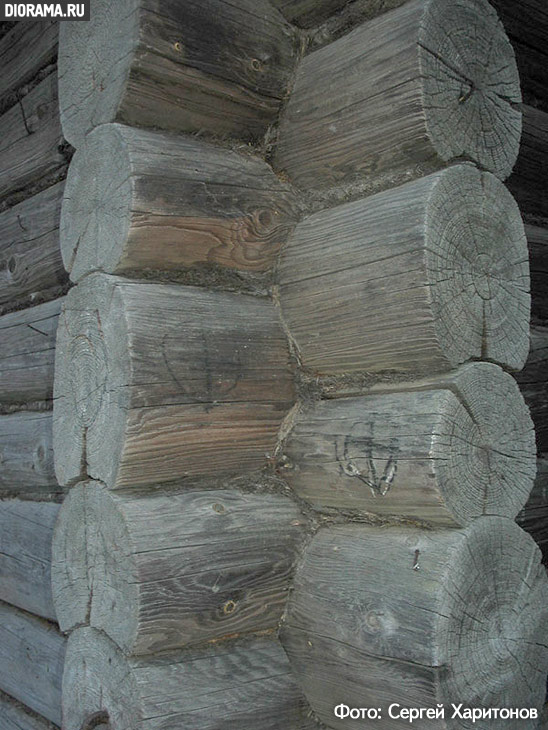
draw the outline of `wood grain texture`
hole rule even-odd
[[[530,256],[531,294],[531,311],[534,321],[545,322],[548,320],[548,228],[526,224],[525,228],[528,244]]]
[[[530,537],[509,519],[484,517],[474,521],[466,530],[425,531],[411,527],[379,527],[351,525],[320,529],[308,547],[290,599],[282,639],[297,678],[316,714],[332,728],[348,730],[363,727],[363,720],[335,719],[333,709],[342,700],[351,707],[383,708],[382,727],[391,730],[402,727],[402,720],[388,717],[388,704],[397,701],[401,707],[434,707],[438,704],[463,703],[463,707],[542,707],[545,698],[548,651],[544,638],[548,627],[548,581],[538,548]],[[421,727],[458,728],[463,724],[449,719],[420,723]],[[537,720],[521,720],[513,725],[533,729]]]
[[[518,202],[523,213],[548,217],[548,186],[545,181],[548,164],[548,112],[542,111],[529,106],[523,105],[523,131],[518,158],[514,170],[507,183],[509,188]]]
[[[31,185],[35,186],[43,179],[66,166],[67,158],[64,152],[64,144],[59,117],[57,87],[57,73],[51,73],[36,87],[0,117],[0,197]]]
[[[0,495],[40,492],[47,493],[60,491],[54,472],[52,436],[52,411],[40,412],[24,411],[0,416]]]
[[[228,730],[234,728],[247,728],[251,730],[308,730],[315,725],[305,717],[304,700],[293,679],[285,652],[276,640],[258,639],[235,646],[225,643],[206,650],[170,653],[157,658],[126,659],[112,641],[94,629],[82,628],[75,631],[69,639],[63,684],[63,729],[68,730],[81,730],[87,718],[99,712],[107,713],[110,730],[169,730],[188,727],[198,730]]]
[[[77,148],[81,145],[85,133],[101,123],[119,121],[135,126],[157,127],[186,132],[205,132],[248,140],[260,138],[276,117],[297,59],[298,41],[294,30],[266,0],[243,0],[235,4],[224,0],[193,0],[183,3],[172,0],[125,0],[115,3],[105,0],[93,0],[90,23],[63,22],[60,32],[59,64],[61,118],[66,139]]]
[[[548,458],[538,458],[537,465],[537,475],[534,487],[527,503],[516,519],[517,523],[532,536],[542,552],[544,565],[548,565]]]
[[[43,68],[54,62],[57,55],[58,33],[58,23],[54,20],[27,21],[18,23],[0,40],[0,65],[2,69],[2,75],[0,79],[0,101],[4,100],[6,96],[32,80],[35,75]]]
[[[16,205],[0,214],[0,306],[33,298],[66,285],[68,278],[64,270],[60,248],[59,227],[64,183],[60,182]]]
[[[59,632],[55,625],[0,602],[0,689],[18,700],[35,712],[59,726],[61,725],[61,688],[66,645],[66,640]]]
[[[494,11],[486,0],[412,0],[406,4],[364,24],[344,37],[308,55],[298,67],[295,85],[281,123],[275,162],[297,185],[307,188],[320,188],[405,170],[414,175],[424,174],[424,168],[439,168],[453,160],[468,159],[503,179],[509,175],[517,157],[521,128],[521,113],[514,105],[522,101],[513,50]]]
[[[184,286],[131,282],[121,278],[92,273],[69,292],[60,320],[57,340],[54,397],[54,446],[56,471],[61,484],[79,481],[83,472],[115,489],[174,480],[185,476],[241,474],[261,467],[276,445],[276,433],[295,396],[286,339],[271,302],[256,297],[208,291]]]
[[[146,654],[198,644],[227,636],[276,628],[285,607],[294,562],[304,541],[305,519],[293,502],[284,496],[240,494],[236,492],[215,490],[136,496],[111,492],[91,481],[73,487],[66,498],[56,527],[53,548],[53,594],[61,629],[66,632],[86,623],[104,632],[127,654]]]
[[[273,6],[277,8],[284,16],[287,20],[302,28],[310,28],[321,23],[348,4],[348,0],[271,0]]]
[[[3,730],[56,730],[56,727],[44,718],[31,711],[21,703],[5,694],[0,692],[0,716],[3,722]]]
[[[513,518],[527,501],[535,479],[535,446],[533,425],[526,406],[513,378],[494,365],[479,363],[467,365],[445,378],[374,387],[367,396],[317,402],[300,413],[284,445],[281,463],[284,477],[299,496],[318,506],[333,506],[383,515],[395,515],[447,526],[463,525],[483,514],[494,514]]]
[[[446,370],[470,359],[488,359],[516,370],[524,366],[528,348],[530,306],[528,253],[523,224],[515,201],[496,177],[467,165],[458,165],[375,196],[316,213],[299,224],[282,254],[279,269],[280,301],[284,318],[299,351],[302,364],[313,372],[330,374],[362,370],[377,372],[385,370],[432,372]]]
[[[74,282],[95,269],[115,274],[143,269],[169,270],[207,263],[240,270],[263,271],[270,268],[296,220],[289,188],[278,180],[268,165],[257,158],[218,148],[193,138],[135,129],[120,124],[106,124],[91,132],[72,160],[67,181],[61,227],[61,244],[65,265]]]
[[[0,403],[17,403],[51,399],[53,391],[55,344],[58,321],[63,299],[58,299],[31,308],[11,313],[0,317]]]
[[[51,583],[51,557],[53,530],[59,509],[59,505],[51,502],[38,502],[15,500],[0,501],[0,600],[46,618],[56,620],[55,610],[53,606]]]
[[[548,451],[548,327],[534,326],[531,329],[531,348],[527,362],[522,372],[516,375],[521,391],[530,410],[535,427],[538,454]]]

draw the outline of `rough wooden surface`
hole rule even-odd
[[[169,481],[187,476],[241,474],[261,467],[276,445],[277,431],[295,396],[286,339],[272,303],[259,298],[176,285],[140,283],[101,274],[91,274],[69,293],[60,319],[57,342],[54,399],[54,448],[57,477],[62,485],[77,481],[85,474],[116,488]]]
[[[66,644],[66,640],[59,632],[55,625],[0,602],[0,689],[15,698],[34,711],[57,725],[61,726],[61,688]]]
[[[458,165],[389,191],[314,214],[298,225],[282,255],[279,270],[281,308],[287,325],[300,353],[302,364],[314,372],[331,373],[365,370],[373,372],[387,370],[427,372],[446,370],[470,359],[489,359],[516,370],[522,367],[527,357],[530,307],[528,254],[523,225],[517,205],[500,181],[490,173],[482,173],[469,165]]]
[[[304,539],[305,518],[287,497],[275,495],[253,495],[221,490],[196,491],[142,496],[109,492],[96,483],[87,482],[74,487],[66,498],[56,527],[53,548],[53,593],[61,630],[68,631],[87,623],[109,635],[126,654],[150,654],[165,650],[194,645],[226,636],[276,628],[285,606],[294,562]]]
[[[539,547],[543,555],[543,562],[548,566],[548,459],[546,457],[537,459],[537,475],[534,487],[527,503],[516,519],[518,524],[532,536]]]
[[[375,387],[367,396],[324,401],[313,404],[300,413],[283,449],[283,475],[299,496],[319,506],[337,506],[383,515],[397,515],[444,525],[463,525],[481,514],[494,514],[514,518],[528,499],[535,478],[535,448],[533,424],[514,379],[493,364],[469,364],[445,378]]]
[[[548,112],[543,111],[524,105],[523,110],[523,131],[518,158],[513,172],[508,181],[508,186],[518,202],[523,213],[528,213],[548,217],[548,186],[545,181],[548,164]]]
[[[534,326],[531,329],[531,348],[528,360],[522,372],[516,375],[521,391],[530,410],[535,427],[538,453],[548,452],[548,327]]]
[[[64,183],[60,182],[0,214],[0,307],[33,298],[66,285],[67,278],[62,261],[59,238],[59,226]]]
[[[39,491],[46,493],[61,491],[54,474],[52,436],[52,411],[38,412],[24,411],[0,416],[0,495],[33,493]]]
[[[342,701],[352,707],[383,708],[382,727],[389,730],[401,728],[404,721],[388,717],[388,704],[398,702],[401,707],[434,707],[438,704],[463,703],[463,707],[542,707],[545,698],[548,655],[545,638],[548,627],[548,581],[539,550],[529,536],[509,519],[486,517],[474,521],[466,530],[425,531],[411,527],[380,527],[349,525],[320,530],[307,549],[290,599],[282,639],[295,673],[313,709],[330,728],[351,730],[363,727],[363,721],[334,718],[333,708]],[[460,723],[440,720],[435,723],[420,723],[421,727],[458,727]],[[519,727],[536,728],[536,720],[519,720]],[[485,721],[486,726],[503,726],[505,722]]]
[[[63,299],[58,299],[34,307],[5,315],[0,318],[0,402],[7,403],[27,402],[51,399],[53,390],[54,366],[56,332]]]
[[[544,322],[548,321],[548,228],[530,225],[526,225],[525,228],[530,255],[531,293],[531,309],[534,320]]]
[[[110,730],[167,730],[190,727],[202,730],[226,730],[234,728],[253,730],[308,730],[315,725],[305,717],[304,701],[293,679],[287,658],[276,640],[260,639],[235,646],[226,643],[201,651],[164,654],[161,658],[125,659],[113,642],[95,629],[81,628],[74,632],[69,639],[63,684],[63,729],[80,730],[88,717],[104,712]]]
[[[56,730],[56,727],[44,718],[42,718],[27,708],[21,703],[5,694],[0,692],[0,716],[3,722],[3,730]]]
[[[309,28],[319,24],[344,7],[348,2],[348,0],[271,0],[273,6],[277,8],[284,16],[287,20],[303,28]]]
[[[217,148],[194,138],[134,129],[123,125],[107,124],[90,133],[72,161],[66,187],[61,228],[61,244],[65,265],[74,281],[93,270],[119,273],[144,269],[167,270],[207,263],[240,270],[263,271],[271,267],[295,220],[290,191],[273,173],[269,166],[257,158]]]
[[[405,170],[416,176],[457,159],[467,159],[505,179],[510,173],[517,157],[521,128],[521,115],[515,104],[521,101],[518,75],[513,50],[495,13],[486,0],[455,2],[451,0],[412,0],[407,3],[363,25],[337,41],[308,55],[298,67],[296,82],[282,120],[275,163],[301,187],[318,188]]]
[[[243,0],[235,4],[224,0],[204,0],[181,3],[176,0],[125,0],[113,3],[108,0],[94,0],[90,23],[62,22],[60,33],[59,62],[61,116],[65,138],[77,148],[87,131],[101,123],[119,121],[136,126],[150,126],[188,132],[205,132],[248,140],[260,137],[275,119],[297,60],[298,43],[294,30],[266,0]]]
[[[60,125],[57,91],[57,73],[51,73],[36,87],[0,117],[0,197],[31,185],[36,186],[43,179],[66,166],[67,158],[64,152],[64,142]]]
[[[51,502],[38,502],[15,500],[0,501],[0,600],[46,618],[56,619],[51,587],[51,557],[53,530],[59,509],[59,505]]]

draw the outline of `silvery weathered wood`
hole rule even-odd
[[[284,16],[287,20],[303,28],[309,28],[319,24],[344,7],[348,2],[348,0],[271,0],[273,6],[277,8]]]
[[[31,185],[35,186],[43,179],[66,166],[67,158],[63,151],[63,138],[60,125],[57,91],[57,73],[51,73],[43,81],[0,117],[0,197]]]
[[[466,530],[425,531],[411,527],[379,527],[351,525],[320,529],[306,550],[290,599],[282,639],[297,678],[317,715],[332,729],[362,728],[364,723],[335,718],[333,710],[341,701],[352,707],[382,708],[382,728],[397,730],[406,721],[389,717],[388,706],[395,701],[402,708],[447,706],[446,720],[416,723],[421,727],[455,728],[465,726],[451,717],[450,702],[473,708],[541,708],[545,699],[548,652],[545,639],[548,628],[548,581],[539,550],[530,536],[507,518],[485,517],[473,521]],[[535,728],[537,720],[483,721],[485,727]]]
[[[226,0],[203,0],[180,3],[176,0],[124,0],[92,0],[90,22],[62,22],[60,31],[59,68],[61,118],[65,137],[77,148],[89,130],[104,122],[118,121],[137,126],[150,126],[188,132],[205,132],[248,140],[261,137],[275,119],[297,61],[298,41],[294,30],[266,0],[240,0],[237,4]]]
[[[281,462],[284,476],[299,496],[319,506],[334,506],[383,515],[395,515],[451,526],[462,525],[483,514],[494,514],[514,518],[528,499],[535,478],[535,445],[533,423],[514,379],[495,365],[474,362],[449,375],[436,379],[373,387],[368,395],[317,402],[305,408],[297,417],[284,446]]]
[[[56,730],[56,727],[44,718],[41,717],[27,708],[21,703],[5,694],[0,692],[0,714],[3,724],[2,726],[3,730]]]
[[[102,274],[91,274],[69,292],[60,319],[57,342],[54,399],[54,448],[57,477],[62,485],[78,481],[84,474],[117,488],[168,481],[187,476],[241,474],[261,467],[276,445],[277,431],[295,396],[286,339],[278,321],[273,303],[259,298],[178,285],[135,282]]]
[[[60,491],[54,472],[52,437],[52,411],[38,412],[25,411],[0,416],[0,495],[5,495],[41,492],[45,494]]]
[[[192,137],[136,129],[118,124],[105,124],[90,133],[72,160],[66,186],[61,226],[61,246],[65,265],[74,282],[94,269],[116,274],[144,269],[165,270],[207,263],[240,270],[263,271],[271,267],[295,220],[289,189],[279,181],[267,164],[257,158],[218,148]]]
[[[301,187],[316,188],[399,173],[422,175],[426,169],[438,168],[454,160],[469,159],[503,179],[510,174],[518,153],[522,116],[515,105],[521,101],[518,74],[513,51],[497,15],[486,0],[412,0],[404,5],[368,22],[342,38],[308,55],[298,67],[296,82],[282,120],[275,163]]]
[[[524,104],[523,109],[523,131],[518,158],[514,170],[507,183],[509,188],[515,197],[522,212],[548,217],[548,186],[546,182],[546,171],[548,167],[548,113]]]
[[[51,560],[53,529],[59,510],[59,505],[52,502],[39,502],[16,500],[0,501],[0,600],[23,609],[37,615],[56,620],[55,610],[53,605],[51,585]]]
[[[313,372],[332,373],[365,370],[372,372],[387,370],[425,372],[448,369],[471,359],[488,359],[513,369],[521,369],[527,356],[530,306],[528,253],[523,224],[515,201],[498,179],[469,165],[458,165],[377,195],[316,213],[298,225],[281,257],[279,270],[281,306],[285,321],[300,353],[302,364]]]
[[[61,725],[61,688],[66,644],[66,640],[53,624],[0,602],[0,688],[5,692],[39,714],[57,725]]]
[[[531,348],[527,362],[522,372],[516,375],[521,391],[530,410],[535,427],[538,453],[548,452],[548,327],[534,326],[531,329]]]
[[[531,293],[531,310],[533,318],[543,321],[548,320],[548,228],[530,225],[526,225],[525,229],[530,255]]]
[[[0,64],[2,71],[0,78],[0,101],[4,100],[6,96],[32,80],[35,75],[43,68],[55,61],[57,53],[58,29],[58,21],[42,19],[15,23],[13,28],[0,39]]]
[[[542,552],[544,563],[548,565],[548,458],[539,458],[537,462],[537,475],[534,486],[529,499],[527,503],[516,519],[519,525],[530,534],[535,540]]]
[[[239,727],[248,730],[308,730],[315,725],[306,715],[305,703],[292,675],[287,658],[277,640],[259,638],[236,645],[225,642],[200,651],[172,652],[153,658],[125,658],[115,644],[102,633],[90,628],[79,628],[69,637],[63,684],[63,730],[82,730],[92,718],[101,719],[110,730],[172,730],[176,728],[191,728],[195,730],[232,730]]]
[[[56,293],[55,289],[66,286],[67,278],[62,261],[59,238],[59,226],[64,183],[60,182],[0,214],[0,306],[29,299],[48,292]]]
[[[0,318],[0,402],[5,403],[27,402],[51,399],[53,390],[55,344],[58,321],[63,299],[58,299],[40,305],[5,315]]]
[[[306,520],[293,502],[283,495],[254,495],[225,490],[174,492],[146,496],[111,492],[94,482],[84,482],[71,489],[65,500],[56,526],[53,547],[53,595],[60,627],[66,632],[86,623],[107,633],[126,654],[146,654],[198,644],[227,636],[276,628],[285,607],[294,562],[304,541]]]

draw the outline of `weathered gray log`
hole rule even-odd
[[[548,451],[548,327],[532,326],[531,331],[531,348],[528,360],[522,372],[516,375],[521,391],[530,410],[535,427],[537,448],[539,454]]]
[[[177,1],[166,0],[159,6],[155,0],[125,0],[113,3],[108,0],[93,0],[90,22],[63,22],[60,30],[59,69],[61,119],[65,138],[77,148],[89,130],[104,122],[118,121],[137,126],[150,126],[186,132],[205,132],[248,140],[261,137],[275,119],[297,60],[298,42],[295,32],[267,0],[243,0],[235,4],[224,0]]]
[[[548,320],[548,228],[530,225],[526,225],[525,229],[530,255],[531,295],[531,310],[533,318],[543,321]]]
[[[64,183],[61,182],[26,200],[0,214],[0,244],[1,248],[0,273],[0,305],[31,299],[39,295],[65,286],[68,278],[64,270],[59,243],[59,226]]]
[[[44,718],[31,711],[21,703],[5,694],[0,692],[0,716],[3,722],[3,730],[56,730],[56,727]]]
[[[223,643],[206,650],[169,653],[156,658],[125,658],[113,642],[100,632],[90,628],[80,628],[69,637],[63,684],[63,729],[68,730],[82,730],[90,720],[103,719],[105,725],[112,730],[170,730],[174,728],[192,728],[198,730],[226,730],[236,728],[251,730],[307,730],[315,725],[305,716],[304,700],[292,676],[287,658],[277,640],[258,639],[237,645]]]
[[[303,28],[309,28],[319,24],[344,7],[348,2],[348,0],[271,0],[272,4],[282,13],[287,20]]]
[[[548,186],[545,181],[548,167],[548,113],[523,104],[523,131],[518,158],[514,170],[507,183],[509,188],[515,197],[522,212],[548,217]]]
[[[534,487],[527,503],[516,519],[519,525],[531,535],[541,550],[544,563],[548,565],[548,459],[540,457],[537,461],[537,475]]]
[[[261,467],[275,446],[278,429],[294,398],[287,342],[271,302],[259,298],[183,286],[134,282],[102,274],[91,274],[69,292],[60,319],[57,342],[54,399],[54,448],[57,477],[63,485],[77,481],[86,474],[116,489],[168,481],[187,476],[241,474]]]
[[[387,370],[426,372],[448,369],[471,359],[489,359],[515,370],[522,367],[527,357],[530,307],[528,253],[523,224],[515,201],[498,179],[469,165],[458,165],[375,196],[316,213],[298,225],[282,255],[279,274],[282,312],[306,368],[321,373],[367,370],[373,372]]]
[[[51,560],[53,529],[59,510],[59,505],[52,502],[39,502],[15,500],[0,501],[0,600],[19,607],[37,615],[56,620],[55,610],[53,605],[51,583]]]
[[[535,444],[533,424],[516,382],[511,376],[493,364],[473,363],[439,379],[375,386],[366,396],[317,402],[299,414],[284,446],[282,463],[284,476],[299,496],[317,505],[350,508],[381,515],[396,515],[446,525],[463,525],[484,513],[514,518],[527,500],[535,479]]]
[[[57,725],[61,725],[61,690],[66,641],[55,625],[0,602],[0,688],[5,692],[39,714]]]
[[[518,75],[513,50],[494,11],[486,0],[455,2],[451,0],[413,0],[373,20],[331,44],[307,56],[299,66],[295,85],[281,124],[275,163],[301,187],[320,188],[365,177],[369,178],[408,173],[415,176],[460,159],[468,159],[504,179],[509,175],[517,157],[521,130],[521,115],[515,104],[521,101]]]
[[[57,327],[63,299],[59,299],[27,309],[7,314],[0,318],[0,402],[6,403],[27,402],[51,399],[53,390],[55,346]]]
[[[57,53],[58,29],[58,23],[54,20],[44,20],[28,21],[22,22],[17,22],[14,26],[0,41],[0,65],[2,69],[2,74],[0,80],[0,101],[4,101],[7,96],[32,80],[35,75],[43,68],[55,61]]]
[[[254,495],[222,490],[193,491],[145,496],[111,492],[94,482],[84,482],[71,489],[65,500],[56,526],[53,547],[53,592],[60,628],[66,632],[86,623],[108,634],[126,654],[145,654],[197,644],[227,636],[275,628],[285,607],[294,562],[304,539],[305,519],[292,501],[281,495]]]
[[[399,708],[435,708],[439,702],[447,707],[445,720],[419,722],[420,727],[461,728],[468,725],[451,717],[450,702],[471,708],[541,708],[544,703],[548,657],[545,638],[548,627],[548,581],[538,548],[530,536],[509,520],[490,516],[476,520],[465,530],[424,531],[413,527],[380,527],[349,525],[319,530],[306,551],[289,602],[282,639],[297,678],[317,715],[331,728],[348,730],[363,727],[364,720],[337,719],[333,711],[342,701],[351,707],[381,708],[383,729],[402,728],[403,719],[390,719],[387,706],[398,702]],[[537,720],[500,720],[483,721],[485,727],[536,727]]]
[[[52,411],[38,412],[24,411],[0,416],[0,492],[2,496],[36,492],[51,493],[60,492],[62,488],[58,486],[54,471],[52,437]]]
[[[295,220],[288,187],[282,184],[262,160],[215,147],[194,138],[140,130],[117,124],[106,124],[91,132],[76,154],[69,169],[61,226],[61,244],[65,265],[74,281],[93,270],[117,273],[142,269],[174,269],[205,263],[243,270],[262,271],[271,267]]]
[[[59,116],[57,90],[57,73],[51,73],[37,86],[4,114],[0,118],[0,197],[32,184],[37,185],[43,179],[66,166],[67,158],[63,151],[64,140],[62,135]]]

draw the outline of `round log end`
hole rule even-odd
[[[527,357],[529,346],[530,289],[528,251],[523,222],[516,202],[501,182],[493,175],[479,171],[470,165],[459,165],[442,172],[430,196],[427,210],[425,247],[435,329],[440,348],[453,367],[471,359],[490,360],[512,370],[521,370]]]
[[[58,65],[59,81],[59,98],[61,122],[64,136],[76,149],[82,145],[86,133],[98,125],[115,120],[124,94],[139,35],[138,10],[139,0],[118,0],[114,3],[109,0],[94,0],[91,4],[91,19],[84,23],[80,21],[67,21],[60,24]]]
[[[427,129],[432,145],[442,160],[468,159],[502,179],[508,177],[517,159],[521,134],[521,113],[517,107],[521,100],[520,83],[514,52],[496,12],[487,0],[429,0],[423,17],[419,38],[424,100]]]
[[[432,454],[435,463],[440,490],[447,505],[459,524],[466,524],[476,517],[483,515],[495,515],[514,518],[526,502],[533,487],[536,470],[536,452],[534,428],[528,409],[514,379],[495,365],[483,363],[465,365],[451,380],[451,386],[458,398],[447,401],[448,406],[438,433],[434,435]]]
[[[77,281],[85,275],[93,271],[113,272],[122,255],[130,224],[132,192],[130,161],[124,137],[124,127],[116,124],[107,124],[99,127],[87,136],[71,161],[64,192],[60,228],[60,239],[63,262],[73,281]]]

